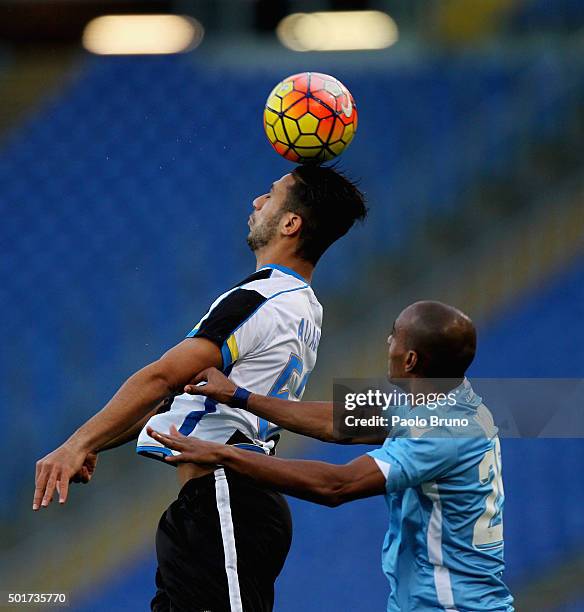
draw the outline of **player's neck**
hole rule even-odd
[[[447,393],[457,387],[463,382],[464,378],[447,378],[443,379],[421,378],[410,378],[408,381],[408,391],[414,395],[419,394],[426,395],[432,393]]]
[[[256,253],[256,260],[257,264],[256,269],[259,269],[267,265],[272,264],[279,265],[291,269],[303,278],[309,283],[312,281],[312,277],[314,270],[314,266],[309,262],[294,255],[279,252],[275,249],[266,249]]]

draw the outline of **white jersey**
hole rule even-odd
[[[237,385],[259,394],[300,401],[309,376],[315,365],[322,324],[322,308],[307,281],[289,268],[268,264],[219,297],[187,337],[207,338],[221,349],[224,373]],[[168,400],[162,410],[148,421],[148,425],[159,432],[168,433],[173,423],[182,434],[216,442],[236,444],[252,443],[259,449],[269,453],[275,445],[279,427],[246,411],[229,407],[206,397],[183,394]],[[157,459],[176,452],[163,446],[148,435],[145,427],[138,438],[137,453]]]

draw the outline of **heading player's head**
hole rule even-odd
[[[289,253],[314,265],[330,245],[345,234],[357,220],[363,220],[367,212],[363,195],[354,183],[338,171],[330,167],[311,165],[297,166],[293,171],[273,183],[269,193],[257,197],[253,202],[254,210],[249,220],[250,230],[247,243],[256,254],[263,249],[274,249],[283,254]]]
[[[457,379],[463,378],[475,355],[476,347],[476,330],[470,318],[455,307],[436,301],[419,301],[405,308],[395,321],[388,343],[389,378],[393,381],[410,378]]]

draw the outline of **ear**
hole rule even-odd
[[[286,212],[282,217],[280,229],[282,235],[289,236],[293,236],[298,235],[301,230],[303,221],[301,217],[297,214],[292,212]]]
[[[409,373],[414,371],[418,362],[418,356],[415,351],[409,350],[406,355],[404,366],[404,370]]]

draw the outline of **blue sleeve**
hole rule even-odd
[[[456,463],[458,456],[457,445],[455,439],[442,437],[426,438],[400,438],[387,439],[382,447],[368,453],[377,463],[386,478],[386,488],[388,492],[402,491],[408,488],[417,486],[422,483],[435,480],[444,474]]]

